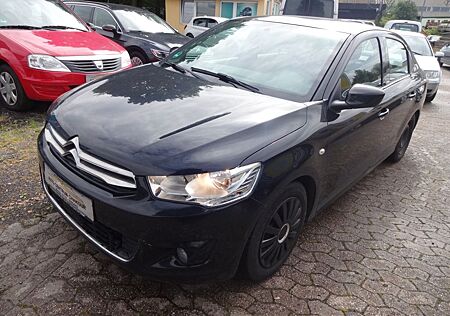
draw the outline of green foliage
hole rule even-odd
[[[430,35],[440,35],[440,33],[437,27],[430,27],[432,28],[425,29],[423,30],[427,36]]]
[[[376,25],[383,26],[390,20],[396,19],[403,20],[411,20],[415,21],[418,20],[418,15],[419,15],[417,7],[415,3],[410,0],[398,0],[389,5],[387,9],[383,14],[379,21],[378,20]]]
[[[396,18],[394,19],[413,20],[417,20],[418,14],[418,12],[416,4],[410,0],[398,0],[392,7],[390,11],[390,13]]]

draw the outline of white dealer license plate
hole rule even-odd
[[[86,83],[88,83],[97,79],[99,79],[105,76],[105,74],[100,74],[102,75],[86,75]]]
[[[94,221],[94,217],[93,206],[92,200],[77,191],[70,186],[66,183],[60,178],[49,168],[46,165],[44,168],[44,175],[46,184],[63,200],[71,207],[79,213],[84,216],[88,218],[92,221]]]

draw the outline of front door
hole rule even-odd
[[[323,197],[319,198],[326,203],[335,196],[346,190],[351,185],[363,176],[383,159],[384,152],[390,141],[390,132],[385,128],[389,125],[390,103],[393,99],[385,97],[381,103],[374,107],[342,110],[338,113],[329,113],[327,131],[327,140],[324,148],[325,152],[323,156],[323,172],[325,181],[321,184]],[[347,60],[330,98],[330,102],[337,99],[343,100],[351,87],[357,83],[383,88],[381,44],[377,37],[372,37],[364,40],[354,48],[351,57]]]

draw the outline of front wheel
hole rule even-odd
[[[400,139],[396,146],[395,150],[394,151],[388,159],[391,162],[395,163],[401,160],[405,154],[410,142],[415,126],[416,120],[414,116],[409,122],[406,128],[402,134]]]
[[[437,92],[437,90],[435,93],[429,96],[426,96],[425,102],[428,103],[433,101],[436,96]]]
[[[295,245],[306,218],[307,202],[307,196],[304,187],[299,183],[291,183],[281,192],[276,195],[266,203],[268,207],[264,207],[260,210],[263,214],[257,223],[250,237],[241,262],[241,270],[247,278],[256,281],[260,281],[270,276],[278,270],[287,259]]]
[[[27,97],[15,72],[7,65],[3,64],[4,65],[0,65],[0,104],[11,110],[16,111],[24,111],[30,108],[31,101]]]
[[[133,67],[139,66],[144,64],[147,63],[147,59],[141,52],[137,51],[132,51],[130,52],[130,56],[131,62]]]

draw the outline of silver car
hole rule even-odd
[[[425,72],[428,83],[427,84],[427,91],[426,102],[431,102],[435,97],[437,93],[439,85],[441,80],[442,74],[438,60],[433,51],[431,45],[428,40],[426,36],[422,34],[417,32],[397,31],[404,39],[407,43],[411,49],[414,54],[417,61],[421,69]],[[449,59],[450,57],[450,50],[449,52]]]
[[[450,43],[446,43],[441,49],[440,51],[436,53],[436,55],[438,58],[438,60],[441,67],[444,64],[450,64]]]

